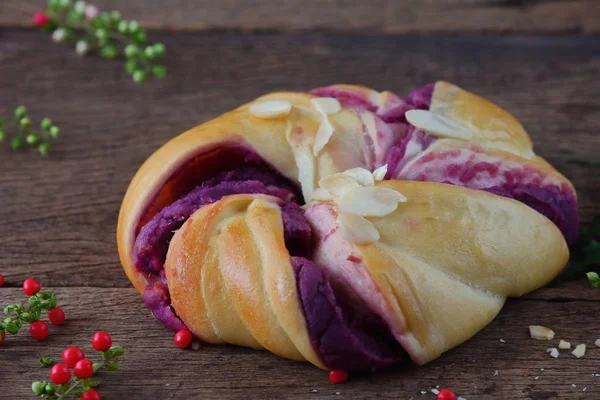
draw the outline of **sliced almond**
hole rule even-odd
[[[340,234],[349,241],[356,244],[364,244],[373,242],[379,240],[380,236],[379,232],[371,222],[364,218],[358,215],[340,212],[337,218],[337,224]]]
[[[341,105],[337,99],[329,97],[321,97],[317,98],[312,98],[311,102],[316,109],[322,114],[326,115],[330,115],[338,113],[341,109]]]
[[[554,358],[558,358],[560,353],[559,352],[557,348],[548,348],[546,351]]]
[[[455,121],[440,114],[436,114],[430,111],[417,109],[407,111],[405,115],[408,122],[418,128],[426,132],[435,136],[449,138],[454,138],[464,140],[471,140],[473,136],[472,132],[462,125]]]
[[[375,181],[383,181],[384,178],[387,173],[388,169],[388,165],[386,164],[374,170],[372,174]]]
[[[316,158],[319,154],[327,144],[334,132],[334,128],[325,115],[320,124],[317,132],[315,136],[313,147],[313,154]]]
[[[374,178],[371,172],[363,168],[357,167],[359,168],[354,168],[347,170],[343,173],[355,179],[360,185],[365,186],[374,186]]]
[[[312,194],[311,198],[315,201],[328,201],[333,200],[333,195],[327,190],[323,188],[317,188]]]
[[[341,196],[337,202],[340,211],[363,216],[384,216],[389,214],[396,210],[399,202],[406,202],[406,197],[400,193],[392,189],[379,187],[356,187],[348,190]]]
[[[595,341],[595,345],[598,347],[600,347],[600,338]]]
[[[343,195],[347,191],[353,188],[360,187],[359,183],[353,178],[348,175],[341,173],[337,173],[332,175],[327,176],[319,181],[319,186],[324,189],[329,191],[332,195],[339,196]]]
[[[551,329],[543,326],[531,325],[529,328],[530,334],[533,339],[540,340],[551,340],[554,338],[555,334]]]
[[[580,344],[576,346],[572,353],[575,357],[580,358],[584,356],[586,351],[586,345],[584,344]]]
[[[275,118],[283,116],[288,115],[291,110],[292,106],[290,102],[282,100],[269,100],[252,104],[249,109],[249,112],[256,117],[268,119],[271,118]]]
[[[571,349],[571,345],[570,342],[564,341],[565,340],[560,340],[558,347],[560,349]]]

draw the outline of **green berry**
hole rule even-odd
[[[59,0],[59,3],[60,7],[65,8],[71,6],[72,3],[71,0]]]
[[[2,130],[0,130],[0,142],[4,141],[4,140],[6,137],[6,135],[4,131]]]
[[[112,45],[107,45],[101,49],[101,55],[106,58],[113,59],[118,55],[118,52],[116,46]]]
[[[11,142],[11,146],[13,150],[17,150],[22,148],[24,144],[23,138],[19,136],[15,137],[14,137]]]
[[[137,69],[137,62],[134,60],[129,60],[125,65],[126,70],[129,74],[133,74]]]
[[[46,156],[47,155],[49,151],[49,147],[50,147],[48,143],[44,142],[45,143],[40,143],[38,147],[38,151],[44,156]]]
[[[167,69],[166,68],[165,66],[161,65],[154,65],[152,69],[152,73],[154,77],[159,79],[163,78],[166,74]]]
[[[139,48],[136,46],[132,44],[130,44],[125,47],[124,52],[127,58],[132,58],[138,55],[139,53]]]
[[[49,130],[49,135],[53,138],[57,138],[59,133],[59,128],[56,126],[51,126]]]
[[[128,27],[129,32],[134,33],[139,30],[140,26],[138,22],[134,20],[130,21],[129,20]]]
[[[58,0],[49,0],[48,3],[49,9],[52,10],[56,10],[60,5],[60,1]]]
[[[108,33],[106,29],[100,28],[95,31],[95,36],[99,39],[107,39],[108,35]]]
[[[133,36],[134,40],[138,42],[139,43],[143,43],[146,41],[147,37],[146,32],[142,30],[137,30],[139,31],[135,32]]]
[[[40,139],[38,135],[34,133],[29,133],[26,138],[26,142],[31,145],[34,145],[38,143],[39,139]]]
[[[49,383],[45,385],[44,389],[44,393],[46,396],[50,396],[54,395],[55,391],[55,389],[53,385]]]
[[[76,24],[80,22],[84,17],[84,13],[83,12],[71,11],[67,14],[67,18],[69,22]]]
[[[105,38],[101,38],[103,39],[97,39],[97,42],[98,46],[105,46],[108,42],[109,41]]]
[[[31,120],[27,117],[23,117],[19,122],[20,126],[24,128],[26,128],[30,126],[31,122]]]
[[[153,46],[148,46],[144,49],[144,53],[145,57],[149,59],[153,59],[155,55]]]
[[[133,72],[133,81],[137,83],[139,83],[143,82],[146,78],[146,72],[143,70],[139,70],[139,69]]]
[[[15,113],[15,117],[17,120],[21,120],[27,113],[27,109],[22,105],[21,105],[17,107],[14,112]]]
[[[124,34],[128,32],[128,22],[124,20],[120,21],[117,28],[120,33]]]
[[[164,55],[166,49],[164,44],[160,43],[155,43],[153,46],[154,52],[154,54],[156,57],[160,57]]]
[[[119,11],[111,11],[110,14],[110,20],[111,24],[115,25],[120,23],[121,19],[121,15]]]
[[[40,127],[45,130],[49,130],[52,125],[52,121],[48,118],[43,118],[40,124]]]
[[[44,383],[39,381],[35,381],[37,382],[33,382],[31,386],[32,392],[37,396],[39,396],[43,394],[44,392]]]

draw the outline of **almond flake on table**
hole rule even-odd
[[[499,371],[497,370],[496,369],[493,375],[494,376],[498,376],[499,375]]]
[[[546,351],[551,354],[549,355],[554,358],[558,358],[559,356],[559,352],[557,348],[548,348]]]
[[[600,338],[596,340],[595,343],[596,346],[600,347]]]
[[[439,393],[439,390],[434,388],[435,389],[431,389],[431,392],[436,395],[440,394]]]
[[[571,349],[571,346],[570,342],[564,341],[565,340],[560,340],[558,347],[560,349]]]
[[[466,400],[466,398],[460,397],[458,397],[457,400]]]
[[[501,338],[499,341],[502,343],[506,343],[506,341],[505,340]]]
[[[554,331],[549,328],[543,326],[535,325],[530,325],[529,328],[531,338],[538,340],[551,340],[553,339],[555,335]]]
[[[580,358],[584,356],[586,351],[586,345],[584,344],[580,344],[576,346],[572,353],[575,357]]]

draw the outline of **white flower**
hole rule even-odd
[[[99,11],[97,7],[93,5],[88,5],[85,10],[85,15],[87,19],[92,20],[94,19],[99,15]]]
[[[63,41],[67,38],[67,32],[66,30],[62,28],[55,29],[52,35],[52,40],[57,43],[59,43]]]
[[[89,45],[86,41],[82,40],[81,40],[77,42],[75,48],[76,53],[81,56],[85,55],[88,51],[89,49]]]

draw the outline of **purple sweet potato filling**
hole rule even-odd
[[[311,342],[328,368],[352,371],[390,366],[408,358],[405,352],[392,335],[386,323],[377,315],[354,300],[341,288],[334,289],[324,271],[313,262],[303,257],[293,257],[292,261],[303,310],[306,319]]]
[[[543,187],[511,183],[508,183],[502,187],[497,186],[482,189],[505,197],[514,199],[532,208],[550,219],[560,229],[569,245],[575,245],[579,232],[579,219],[577,209],[577,200],[572,190],[563,190],[555,186],[547,186]],[[406,121],[405,114],[408,110],[417,109],[429,110],[435,84],[432,83],[414,90],[404,99],[404,105],[393,112],[381,117],[388,123],[402,123],[408,125],[407,135],[397,144],[390,149],[387,156],[388,172],[385,179],[390,179],[395,176],[398,169],[402,167],[417,154],[407,154],[407,149],[410,144],[420,152],[426,150],[437,138],[420,131]],[[465,176],[461,176],[462,186],[469,187],[468,181],[479,172],[479,168],[495,168],[491,165],[480,165],[476,168],[462,172]],[[460,184],[457,182],[442,182],[453,184]]]
[[[158,320],[174,331],[185,329],[185,325],[178,317],[170,304],[170,297],[164,269],[164,264],[169,243],[176,230],[198,209],[231,194],[254,193],[273,195],[281,199],[281,208],[286,246],[292,257],[292,265],[296,274],[299,295],[306,318],[312,344],[328,367],[355,370],[386,366],[396,363],[405,358],[403,350],[393,337],[384,321],[359,302],[351,300],[342,289],[333,289],[324,271],[304,257],[310,256],[312,245],[312,231],[302,209],[294,201],[300,202],[301,198],[296,187],[267,166],[257,163],[254,156],[253,163],[240,165],[206,180],[186,195],[160,211],[141,229],[134,246],[134,261],[137,269],[146,274],[149,283],[143,295],[144,302]]]

